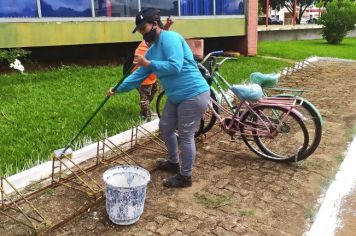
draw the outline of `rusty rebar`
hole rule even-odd
[[[0,179],[1,181],[0,185],[1,199],[1,208],[5,207],[4,206],[4,187],[3,182],[3,178],[2,175]]]
[[[31,224],[28,224],[25,222],[19,220],[9,214],[8,214],[4,211],[0,211],[0,213],[12,219],[17,222],[22,224],[30,228],[35,230],[37,228],[33,221],[31,220],[33,220],[39,223],[45,222],[45,219],[33,204],[26,199],[27,198],[17,190],[10,181],[9,182],[6,178],[2,177],[1,192],[3,193],[2,195],[2,199],[3,209],[5,205],[4,200],[6,194],[8,197],[8,201],[16,207],[12,207],[10,204],[7,205],[8,209],[11,209],[17,212],[18,212],[25,217],[25,219]],[[30,215],[25,213],[17,203],[18,202],[14,200],[9,196],[5,193],[5,192],[3,188],[3,181],[4,181],[14,190],[17,195],[19,195],[22,200],[26,202],[35,213],[39,219],[36,218]]]

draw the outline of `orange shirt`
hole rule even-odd
[[[136,49],[135,51],[135,55],[140,55],[144,56],[148,49],[148,47],[144,40],[142,41]],[[151,73],[141,84],[142,85],[150,85],[156,82],[157,78],[155,75],[156,74]],[[138,67],[136,64],[132,70],[132,72],[135,71]]]

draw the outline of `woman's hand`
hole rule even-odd
[[[144,56],[140,55],[135,55],[133,63],[139,66],[144,66],[146,67],[150,65],[150,61],[145,58]]]
[[[108,92],[107,91],[107,96],[111,96],[110,97],[115,95],[115,90],[114,92],[113,88],[110,88]]]

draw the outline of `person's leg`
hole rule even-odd
[[[163,110],[162,115],[159,122],[159,129],[165,143],[168,150],[169,157],[169,161],[172,163],[177,163],[179,162],[178,151],[178,143],[177,138],[175,134],[175,132],[177,125],[177,111],[178,105],[172,103],[167,100]]]
[[[157,81],[151,85],[150,94],[148,99],[150,104],[153,100],[158,88]]]
[[[196,148],[195,143],[194,136],[196,129],[200,122],[200,120],[207,108],[210,96],[210,92],[208,91],[198,95],[181,103],[178,108],[178,133],[179,135],[182,154],[182,163],[181,174],[184,176],[191,176],[192,171],[192,167],[195,159],[196,153]]]
[[[210,92],[208,91],[185,101],[178,105],[178,132],[181,146],[182,166],[179,174],[165,180],[163,184],[167,187],[184,187],[191,186],[192,182],[191,178],[192,170],[196,154],[196,150],[194,136],[195,132],[200,120],[207,108],[210,96]]]
[[[140,106],[141,110],[140,115],[144,117],[145,118],[151,118],[150,105],[151,87],[151,85],[141,85],[139,89],[140,99]]]

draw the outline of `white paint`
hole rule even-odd
[[[33,183],[49,177],[52,173],[52,161],[49,161],[9,177],[6,179],[17,189],[21,189]],[[72,160],[75,164],[79,164],[83,162],[92,158],[96,157],[97,153],[97,143],[93,143],[83,148],[75,151],[74,151],[72,155]],[[111,150],[107,146],[114,148],[114,145],[119,146],[131,140],[132,129],[126,131],[108,138],[113,144],[107,142],[104,151],[107,152]],[[158,130],[159,118],[150,122],[140,125],[149,132],[154,132]],[[8,194],[14,192],[14,189],[12,188],[4,181],[4,191]],[[71,167],[74,165],[69,161],[67,160],[63,162],[69,167]],[[138,132],[138,138],[145,136],[140,132]],[[123,148],[129,148],[130,144],[128,144],[123,146]],[[104,144],[100,143],[100,148],[102,148]],[[58,167],[56,172],[58,172]],[[1,201],[1,194],[0,199]]]
[[[356,138],[354,138],[351,144],[348,149],[348,152],[337,173],[335,179],[331,184],[326,193],[321,206],[314,222],[311,228],[306,234],[308,236],[319,236],[321,235],[326,236],[333,235],[339,223],[338,215],[342,199],[345,196],[351,191],[353,185],[356,181],[356,173],[355,169],[356,165]]]
[[[106,182],[109,184],[115,187],[122,187],[126,188],[128,187],[133,188],[147,184],[147,182],[145,178],[137,174],[133,174],[132,179],[130,179],[128,175],[125,173],[118,173],[120,174],[113,175],[107,178]]]
[[[313,57],[309,58],[305,61],[314,62],[319,60],[320,61],[326,61],[341,62],[351,62],[355,63],[356,61],[356,60],[348,59],[333,58],[331,57]],[[308,61],[310,60],[315,60],[313,61]]]

